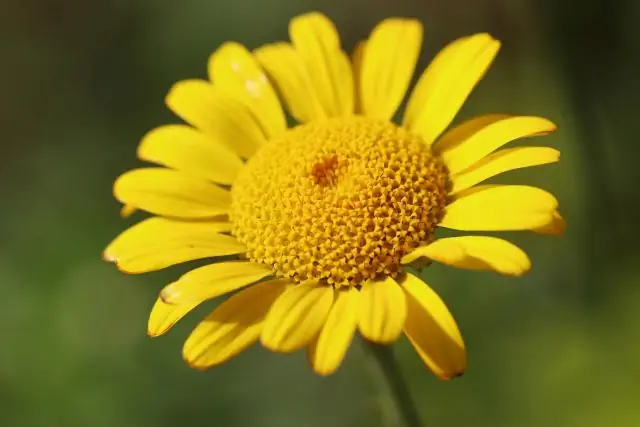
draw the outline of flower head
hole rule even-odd
[[[463,374],[466,364],[464,342],[446,305],[428,285],[405,269],[409,265],[429,259],[462,268],[519,276],[530,268],[529,258],[518,247],[500,238],[475,234],[436,239],[437,226],[462,231],[528,230],[551,234],[562,233],[563,223],[555,197],[543,190],[523,185],[476,185],[491,177],[510,170],[558,161],[558,151],[544,147],[500,148],[515,139],[550,133],[556,126],[544,118],[492,114],[478,117],[447,130],[462,104],[490,66],[500,43],[485,33],[459,39],[443,49],[424,72],[410,96],[401,125],[390,121],[408,90],[421,45],[422,27],[415,19],[388,19],[379,24],[348,58],[332,23],[318,12],[295,17],[289,26],[291,42],[270,44],[251,51],[236,43],[225,43],[209,59],[209,79],[178,82],[168,93],[166,104],[189,125],[164,125],[148,133],[138,148],[139,158],[162,166],[132,170],[118,178],[113,189],[126,215],[140,209],[153,215],[120,234],[105,251],[105,257],[127,273],[148,272],[191,260],[228,256],[223,260],[192,270],[162,290],[149,318],[149,335],[160,336],[201,302],[235,291],[196,327],[183,348],[187,363],[201,370],[221,363],[258,341],[271,350],[286,353],[307,347],[312,368],[320,374],[331,374],[340,364],[357,330],[367,340],[388,345],[405,334],[425,363],[442,379]],[[299,124],[289,129],[282,104]]]

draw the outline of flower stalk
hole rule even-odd
[[[367,351],[376,362],[389,388],[389,393],[392,397],[400,419],[406,427],[422,427],[422,425],[417,408],[402,374],[396,358],[393,353],[391,346],[381,345],[364,340],[363,341]]]

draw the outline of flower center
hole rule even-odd
[[[252,261],[270,265],[279,276],[289,277],[295,281],[319,280],[337,287],[359,285],[362,281],[385,275],[395,277],[400,272],[400,258],[416,247],[432,240],[435,228],[443,216],[449,179],[445,166],[417,136],[388,122],[357,116],[299,125],[265,144],[247,163],[232,188],[231,220],[234,234],[248,249],[248,256]]]

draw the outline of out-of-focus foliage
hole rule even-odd
[[[146,317],[160,287],[180,274],[180,268],[143,276],[124,276],[99,259],[101,250],[129,221],[120,219],[110,186],[116,175],[137,164],[135,150],[138,139],[150,128],[174,119],[163,106],[163,95],[176,79],[204,76],[208,54],[224,40],[237,40],[251,47],[286,37],[288,19],[310,9],[322,10],[335,20],[349,49],[381,19],[391,15],[414,16],[425,22],[425,45],[420,67],[447,41],[476,31],[490,31],[504,43],[494,68],[470,98],[461,116],[497,112],[545,115],[558,123],[559,132],[538,142],[561,149],[561,164],[511,173],[508,181],[540,185],[556,193],[569,226],[566,237],[554,238],[514,233],[514,239],[530,253],[535,268],[524,278],[512,279],[433,266],[422,277],[442,294],[458,319],[467,341],[470,363],[468,374],[447,384],[431,377],[404,340],[395,347],[427,426],[588,427],[640,425],[640,341],[640,265],[635,261],[638,255],[639,156],[637,107],[640,58],[637,2],[524,0],[384,1],[237,0],[233,1],[104,0],[86,1],[9,0],[0,13],[0,100],[3,135],[0,141],[0,296],[0,412],[3,426],[47,427],[58,426],[361,426],[394,425],[396,414],[375,368],[356,344],[338,373],[326,379],[313,376],[302,354],[280,357],[257,348],[208,373],[193,372],[180,359],[180,348],[190,329],[212,306],[203,307],[158,341],[145,337]]]

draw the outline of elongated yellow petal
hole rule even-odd
[[[265,140],[262,129],[247,104],[203,80],[187,80],[176,83],[169,92],[165,100],[168,107],[184,120],[213,138],[215,142],[222,144],[240,156],[246,158],[250,158]]]
[[[556,162],[560,159],[560,152],[554,149],[546,147],[518,147],[514,148],[500,150],[484,158],[462,172],[451,177],[453,184],[451,192],[453,194],[471,187],[487,179],[507,171]]]
[[[126,172],[117,179],[114,185],[114,194],[117,200],[127,205],[132,205],[138,208],[154,214],[182,218],[209,218],[227,213],[231,201],[229,192],[206,180],[189,175],[183,172],[162,168],[142,168]]]
[[[267,139],[282,133],[286,128],[286,119],[281,105],[275,92],[264,71],[250,52],[241,44],[234,42],[226,42],[210,56],[208,67],[209,77],[216,87],[247,103],[254,114],[255,119],[259,122],[264,134]]]
[[[389,120],[394,114],[405,95],[413,74],[420,51],[423,28],[419,20],[392,18],[383,21],[373,29],[363,54],[360,87],[362,112],[367,116]]]
[[[295,48],[303,59],[320,103],[328,117],[344,116],[352,114],[354,107],[354,99],[353,76],[349,59],[345,52],[341,50],[339,35],[334,25],[327,17],[320,13],[314,12],[302,15],[291,20],[289,28],[290,37]]]
[[[282,293],[286,289],[287,282],[282,280],[272,280],[252,286],[232,296],[221,304],[196,327],[185,343],[183,350],[183,357],[190,366],[199,369],[205,369],[223,363],[247,348],[258,340],[263,326],[264,319],[272,304]]]
[[[323,108],[317,94],[303,58],[289,43],[275,43],[260,47],[254,51],[256,58],[269,75],[280,93],[291,115],[299,121],[304,123],[325,118],[327,114]]]
[[[106,260],[117,263],[118,268],[128,273],[142,273],[157,270],[180,263],[203,258],[235,254],[245,252],[246,248],[234,238],[218,233],[229,230],[230,226],[229,222],[188,222],[163,218],[155,217],[143,221],[126,230],[115,239],[105,250],[103,255]]]
[[[176,324],[181,319],[198,305],[198,303],[194,303],[174,305],[164,303],[161,298],[158,298],[153,307],[148,322],[148,328],[147,332],[150,337],[156,337],[164,334]]]
[[[463,236],[439,239],[432,243],[417,248],[402,258],[402,263],[409,263],[421,257],[426,257],[433,260],[460,268],[476,270],[491,270],[506,275],[519,276],[528,271],[531,266],[528,256],[520,248],[505,240],[493,237],[483,236]]]
[[[352,53],[351,57],[351,61],[353,73],[354,97],[354,111],[357,115],[362,113],[361,89],[362,63],[365,49],[366,45],[366,40],[362,40],[356,44]]]
[[[457,147],[463,143],[472,136],[484,128],[500,121],[514,117],[506,114],[487,114],[474,117],[465,121],[446,132],[441,138],[437,140],[433,146],[433,150],[438,154]]]
[[[361,290],[360,307],[358,319],[358,324],[360,332],[365,338],[376,343],[387,344],[395,341],[401,333],[406,316],[406,305],[404,293],[398,284],[391,277],[376,281],[368,281],[364,283]]]
[[[450,173],[455,174],[463,171],[490,153],[511,141],[520,138],[546,134],[555,130],[555,125],[547,119],[536,117],[520,116],[516,117],[508,117],[495,120],[483,127],[474,129],[474,125],[483,119],[474,120],[471,125],[462,125],[467,129],[476,131],[457,139],[444,137],[445,143],[436,145],[435,149],[442,157],[445,162]],[[464,132],[455,132],[461,134]]]
[[[359,292],[353,288],[347,288],[349,289],[337,291],[337,296],[325,323],[317,339],[311,345],[309,351],[309,361],[315,372],[323,376],[332,374],[340,365],[352,341],[356,329],[360,297]]]
[[[190,271],[182,276],[176,281],[166,286],[161,292],[160,296],[165,303],[172,304],[184,304],[205,301],[241,288],[272,274],[271,268],[265,265],[244,261],[231,261],[227,262],[221,262],[201,267]]]
[[[261,336],[261,341],[264,346],[274,351],[288,353],[303,347],[316,337],[326,320],[333,301],[333,289],[328,286],[320,286],[315,283],[307,283],[290,287],[273,305],[266,319]]]
[[[444,303],[434,291],[425,283],[408,273],[402,285],[406,293],[407,309],[407,316],[404,328],[404,332],[426,365],[441,379],[450,379],[462,375],[466,369],[466,356],[464,343],[456,323],[453,317]]]
[[[445,216],[438,226],[465,231],[488,231],[525,230],[534,229],[548,223],[558,205],[557,201],[553,195],[541,189],[529,186],[511,185],[499,186],[485,185],[471,188],[458,193],[457,199],[447,206]]]
[[[483,33],[460,39],[450,44],[439,53],[421,76],[409,100],[405,114],[403,124],[415,133],[419,134],[428,145],[432,144],[449,125],[475,86],[482,78],[498,52],[500,43],[489,35]]]
[[[564,219],[558,211],[555,211],[552,216],[549,222],[537,228],[533,229],[533,231],[541,234],[554,235],[562,235],[565,231],[566,227],[566,223]]]
[[[200,132],[191,127],[183,125],[165,125],[149,132],[142,140],[138,148],[138,157],[142,160],[148,161],[192,174],[222,184],[232,184],[243,165],[239,157],[223,145],[217,143]]]

